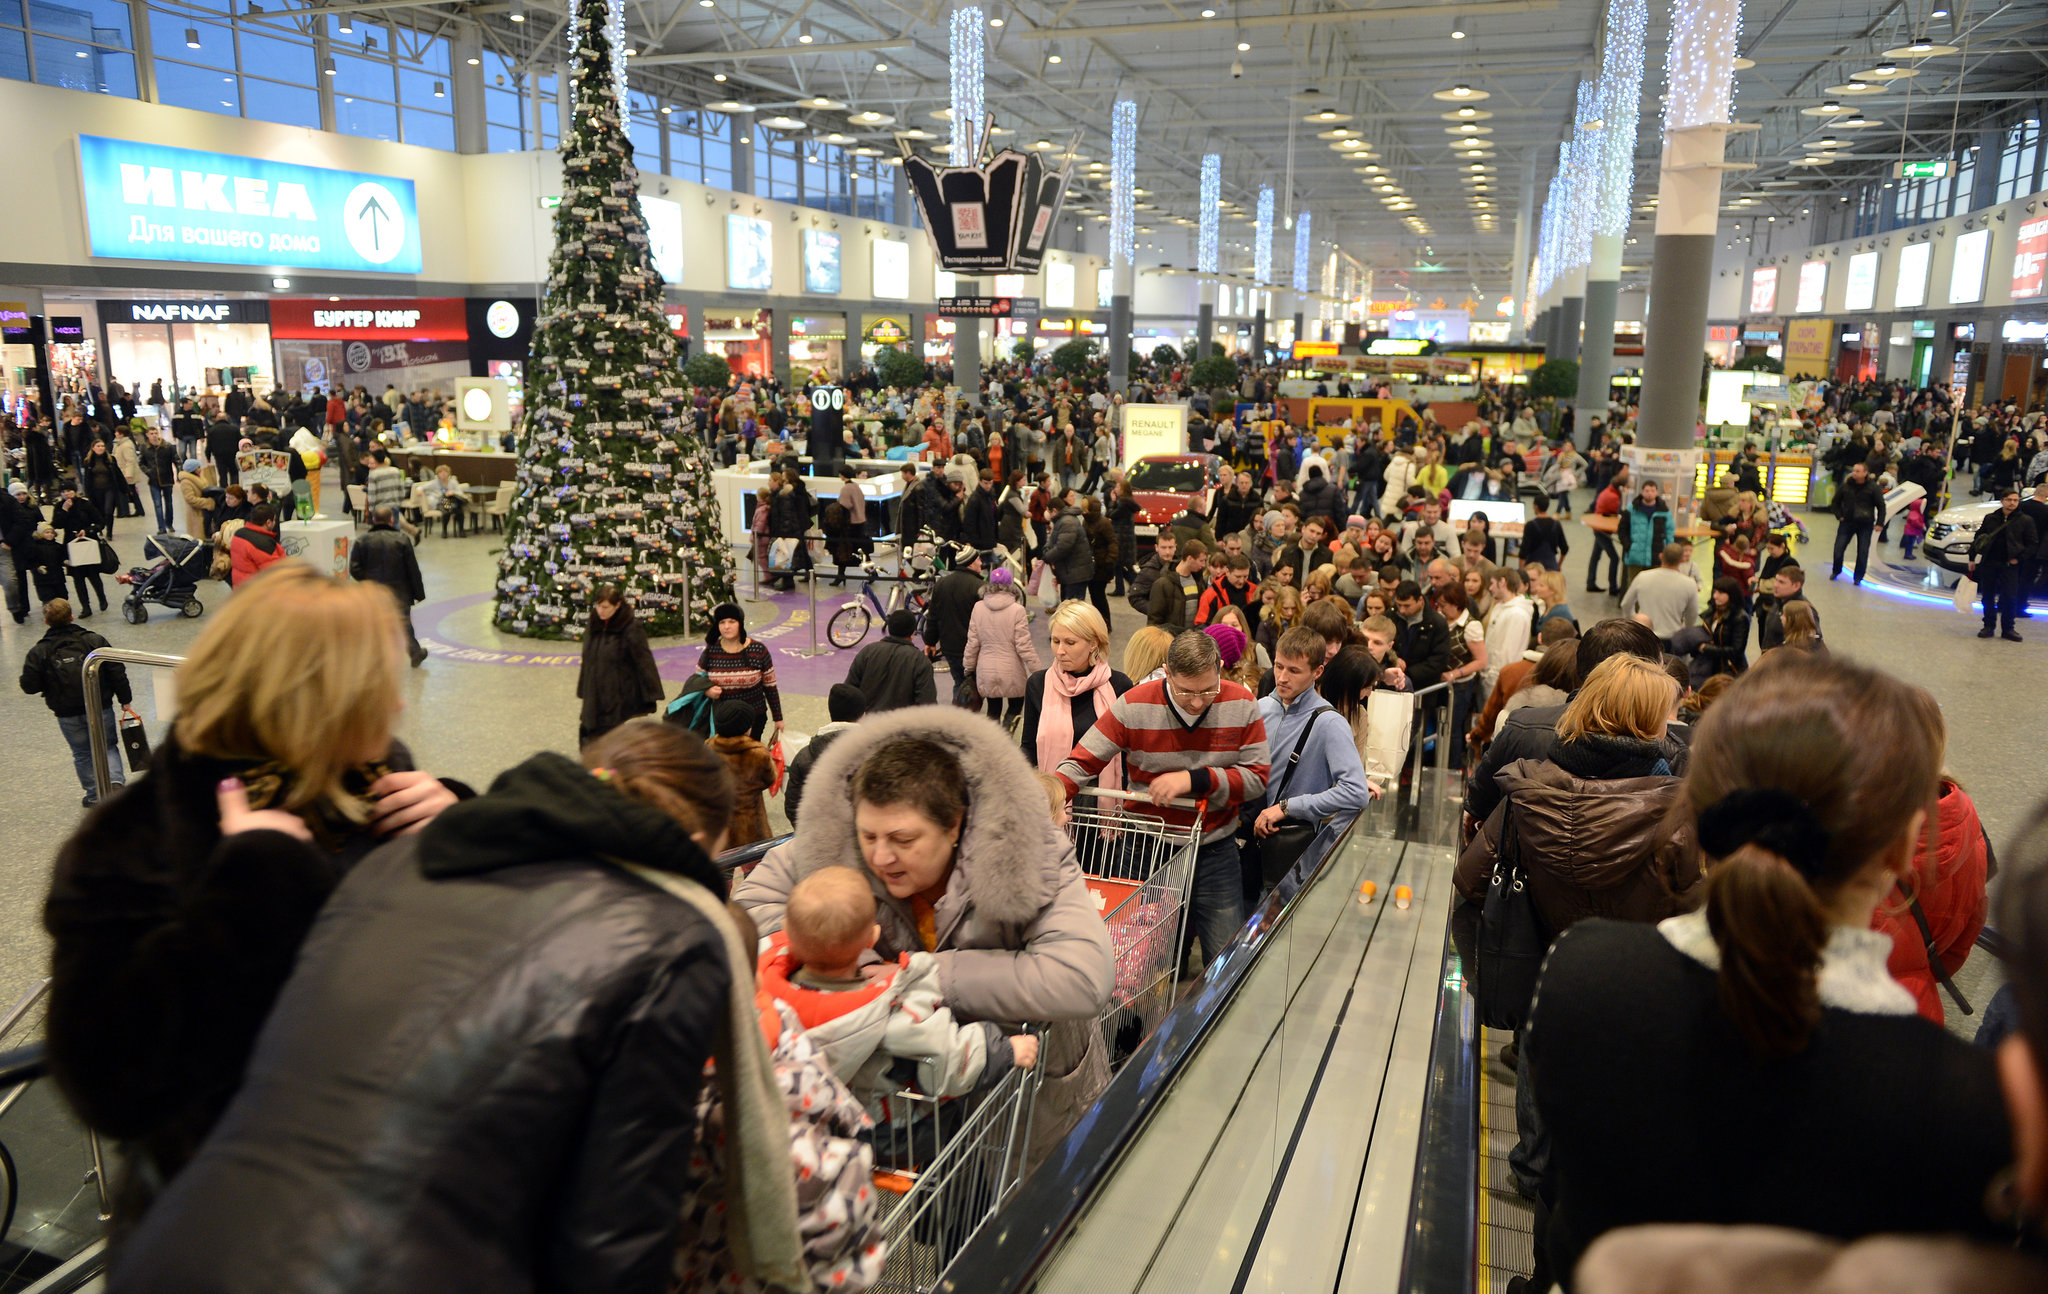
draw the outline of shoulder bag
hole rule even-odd
[[[1538,915],[1519,858],[1511,796],[1503,800],[1501,835],[1480,918],[1475,967],[1475,996],[1480,1023],[1489,1029],[1518,1030],[1533,1000],[1537,977],[1551,941]]]
[[[1271,834],[1262,837],[1248,828],[1248,850],[1256,856],[1264,886],[1272,888],[1291,871],[1313,841],[1320,828],[1320,823],[1291,817],[1283,817],[1280,824]],[[1316,710],[1305,724],[1286,762],[1286,769],[1272,798],[1276,803],[1284,799],[1306,743],[1322,713],[1335,711],[1325,704]]]

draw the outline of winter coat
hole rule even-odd
[[[925,638],[928,644],[939,647],[948,657],[958,656],[965,649],[970,629],[969,622],[985,583],[981,575],[971,570],[962,569],[949,572],[935,581],[929,601],[926,619]]]
[[[1006,489],[997,511],[997,543],[1014,553],[1022,552],[1026,546],[1026,514],[1028,510],[1028,491]]]
[[[113,791],[60,849],[42,919],[53,941],[46,1036],[53,1074],[79,1119],[102,1136],[127,1142],[136,1167],[114,1199],[117,1227],[132,1223],[154,1185],[178,1174],[241,1084],[248,1053],[314,919],[342,872],[380,843],[366,830],[338,823],[322,848],[273,831],[220,836],[216,785],[232,774],[251,784],[252,802],[261,806],[267,777],[249,763],[187,754],[173,736],[158,743],[146,774]],[[410,752],[395,742],[381,765],[386,772],[412,769]]]
[[[1064,588],[1087,584],[1094,576],[1094,562],[1082,512],[1079,507],[1065,507],[1054,516],[1043,556],[1057,582]]]
[[[977,486],[968,495],[962,509],[961,540],[978,551],[993,550],[999,539],[999,525],[992,492],[987,486]]]
[[[74,622],[50,627],[25,656],[19,681],[22,692],[41,696],[51,713],[61,718],[85,716],[87,710],[82,675],[85,658],[93,651],[110,646],[106,638]],[[103,710],[116,702],[127,707],[133,698],[124,665],[109,662],[99,671]],[[114,768],[119,769],[119,755],[114,755]]]
[[[1583,917],[1595,916],[1650,923],[1694,908],[1702,897],[1704,876],[1688,838],[1668,832],[1664,817],[1677,795],[1681,779],[1671,775],[1660,745],[1625,737],[1591,735],[1558,746],[1549,761],[1521,760],[1501,770],[1497,780],[1506,796],[1462,855],[1455,871],[1455,885],[1467,900],[1482,902],[1499,848],[1504,814],[1511,805],[1515,815],[1516,855],[1527,876],[1538,914],[1552,939]]]
[[[665,699],[665,691],[643,627],[636,619],[629,605],[621,605],[608,620],[593,619],[585,635],[576,693],[582,704],[579,723],[581,740],[586,742],[635,717],[653,713]]]
[[[115,435],[111,449],[112,455],[123,480],[129,486],[139,485],[143,479],[141,465],[134,438],[123,432]]]
[[[1176,515],[1168,524],[1177,543],[1177,552],[1185,552],[1187,544],[1192,540],[1200,540],[1208,553],[1216,551],[1218,543],[1217,534],[1205,513],[1188,509]]]
[[[96,495],[120,491],[126,483],[119,464],[111,454],[93,452],[85,455],[79,484],[83,491]]]
[[[245,523],[234,532],[229,544],[231,566],[230,587],[238,587],[267,567],[285,559],[286,555],[274,528],[266,528]]]
[[[1119,553],[1118,537],[1115,529],[1108,518],[1100,515],[1087,516],[1084,510],[1084,529],[1090,545],[1093,565],[1092,580],[1105,578],[1116,569]]]
[[[866,645],[857,653],[844,681],[861,691],[866,701],[866,713],[871,715],[884,711],[931,704],[938,700],[932,663],[922,650],[908,639],[885,635],[880,641]]]
[[[784,810],[792,825],[797,821],[801,798],[811,770],[824,751],[839,734],[856,727],[852,722],[828,722],[822,726],[787,764],[783,792]]]
[[[763,796],[773,785],[775,778],[772,756],[766,746],[746,732],[715,736],[706,743],[724,760],[731,775],[734,795],[732,815],[727,826],[726,847],[737,848],[768,839],[772,833]]]
[[[351,576],[358,581],[377,582],[392,590],[402,611],[425,599],[425,591],[414,545],[394,526],[373,526],[352,546],[349,562]]]
[[[1657,566],[1661,549],[1670,541],[1672,520],[1668,505],[1660,498],[1654,506],[1645,506],[1639,498],[1620,511],[1616,536],[1624,564],[1646,568]]]
[[[1255,491],[1239,492],[1234,482],[1229,489],[1218,493],[1214,507],[1214,530],[1220,537],[1243,532],[1252,527],[1264,510],[1263,502]]]
[[[721,892],[722,874],[668,815],[613,791],[568,758],[545,752],[502,774],[489,792],[358,863],[328,901],[251,1056],[245,1085],[207,1143],[117,1256],[111,1285],[140,1292],[402,1290],[542,1291],[665,1291],[676,1253],[699,1088],[716,1033],[727,1023],[731,976],[719,932],[691,906],[617,865],[629,861]]]
[[[866,871],[854,826],[853,776],[869,755],[898,736],[930,739],[950,750],[962,764],[969,806],[946,891],[936,904],[933,948],[924,948],[910,902],[894,898],[872,877],[882,935],[875,951],[884,959],[930,950],[939,964],[941,999],[962,1018],[1005,1022],[1064,1021],[1046,1034],[1038,1065],[1042,1080],[1032,1139],[1041,1148],[1056,1141],[1108,1083],[1099,1019],[1116,977],[1109,936],[1065,832],[1053,823],[1031,763],[1000,726],[979,713],[937,707],[870,718],[836,739],[814,769],[813,810],[800,821],[795,839],[770,851],[733,895],[765,936],[781,928],[786,898],[796,882],[827,865]]]
[[[1697,654],[1711,665],[1708,676],[1723,673],[1739,676],[1748,668],[1747,650],[1751,617],[1738,607],[1731,606],[1726,615],[1703,624],[1710,638],[1697,649]]]
[[[1300,498],[1303,518],[1334,517],[1340,530],[1348,512],[1342,492],[1338,485],[1325,476],[1309,480],[1302,488]]]
[[[2028,1294],[2048,1287],[2048,1266],[2007,1246],[1973,1244],[1959,1238],[1876,1235],[1847,1243],[1809,1232],[1755,1225],[1719,1226],[1701,1223],[1667,1223],[1615,1229],[1590,1246],[1579,1265],[1574,1288],[1578,1294],[1843,1294],[1847,1291],[1915,1291],[1919,1294]]]
[[[963,663],[983,697],[1008,698],[1023,697],[1028,677],[1042,667],[1031,634],[1028,614],[1013,590],[991,585],[985,586],[980,599],[971,613]]]
[[[1933,934],[1934,950],[1952,976],[1969,958],[1987,917],[1988,840],[1971,799],[1956,782],[1942,780],[1932,842],[1923,836],[1913,859],[1913,874],[1904,887],[1915,896]],[[1943,995],[1929,961],[1927,944],[1903,895],[1896,890],[1874,911],[1871,926],[1894,941],[1887,966],[1892,976],[1914,995],[1919,1013],[1938,1024],[1944,1021]]]
[[[769,534],[774,538],[802,538],[812,524],[812,500],[807,488],[785,484],[776,487],[770,500]]]
[[[206,496],[201,478],[193,473],[180,471],[177,478],[178,487],[186,508],[189,536],[197,541],[205,538],[205,514],[216,510],[216,501]]]

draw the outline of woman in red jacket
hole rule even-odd
[[[1917,849],[1910,875],[1901,878],[1902,887],[1913,894],[1927,920],[1933,950],[1947,973],[1953,975],[1966,961],[1986,920],[1989,847],[1972,799],[1951,776],[1942,777],[1937,814]],[[1924,938],[1904,894],[1897,891],[1873,913],[1872,928],[1890,936],[1894,945],[1887,964],[1890,974],[1915,996],[1919,1013],[1937,1024],[1945,1022],[1941,991],[1929,959],[1929,940]]]
[[[235,532],[230,541],[231,587],[239,587],[260,571],[286,557],[273,520],[275,515],[269,505],[259,505],[251,513],[247,521]]]

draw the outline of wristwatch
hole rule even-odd
[[[1274,803],[1273,807],[1280,811],[1282,817],[1286,817],[1286,799],[1282,798]]]

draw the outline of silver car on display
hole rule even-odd
[[[1984,522],[2000,508],[1998,502],[1987,500],[1949,507],[1937,514],[1931,521],[1922,546],[1923,554],[1937,566],[1956,574],[1967,574],[1970,548]]]

